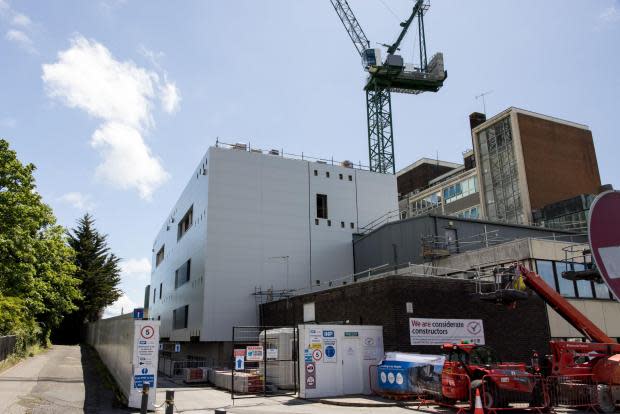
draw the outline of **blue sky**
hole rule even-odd
[[[367,162],[365,103],[362,88],[364,77],[359,58],[328,0],[162,1],[101,0],[85,1],[0,0],[0,136],[8,140],[24,162],[34,162],[39,191],[54,210],[61,224],[69,227],[87,210],[95,216],[99,230],[109,234],[110,248],[123,259],[123,285],[126,295],[106,313],[113,314],[140,304],[149,278],[152,242],[159,228],[205,150],[219,138],[228,142],[248,142],[259,148],[283,148],[286,152]],[[612,0],[512,0],[434,0],[425,21],[429,53],[443,51],[449,77],[440,93],[415,96],[393,95],[393,107],[397,169],[425,156],[459,162],[463,151],[471,147],[467,114],[482,110],[482,103],[474,97],[487,90],[487,114],[492,115],[511,105],[589,125],[593,133],[602,181],[620,187],[620,169],[617,165],[620,82],[620,2]],[[392,42],[399,32],[398,21],[408,16],[413,0],[349,0],[369,39],[377,44]],[[401,48],[406,61],[411,58],[411,38]]]

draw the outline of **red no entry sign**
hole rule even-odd
[[[620,298],[620,191],[607,191],[599,195],[594,201],[590,210],[588,230],[590,243],[592,254],[599,272],[609,288],[617,299]]]

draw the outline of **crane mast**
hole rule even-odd
[[[365,87],[367,108],[367,125],[370,171],[395,174],[395,162],[391,97],[391,92],[399,93],[418,94],[424,92],[436,92],[442,87],[447,75],[443,65],[443,56],[440,52],[432,58],[430,63],[427,62],[426,41],[424,30],[424,14],[429,7],[425,0],[416,0],[409,18],[401,24],[402,29],[396,41],[388,47],[386,60],[382,62],[380,48],[371,49],[369,41],[346,0],[330,0],[362,60],[365,69],[369,74]],[[417,47],[419,51],[419,66],[406,64],[401,56],[396,54],[410,27],[417,17],[418,31]]]

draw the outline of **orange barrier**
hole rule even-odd
[[[525,374],[516,375],[508,370],[505,375],[496,374],[486,375],[480,380],[472,383],[473,388],[481,390],[482,400],[485,411],[491,414],[498,411],[519,410],[535,411],[541,413],[550,407],[549,398],[545,379],[541,375]]]

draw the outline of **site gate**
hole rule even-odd
[[[239,326],[233,327],[232,338],[232,369],[230,373],[230,383],[214,385],[230,389],[232,399],[282,395],[295,395],[298,390],[298,331],[296,327],[286,326]],[[225,378],[221,378],[218,382],[229,381]]]

